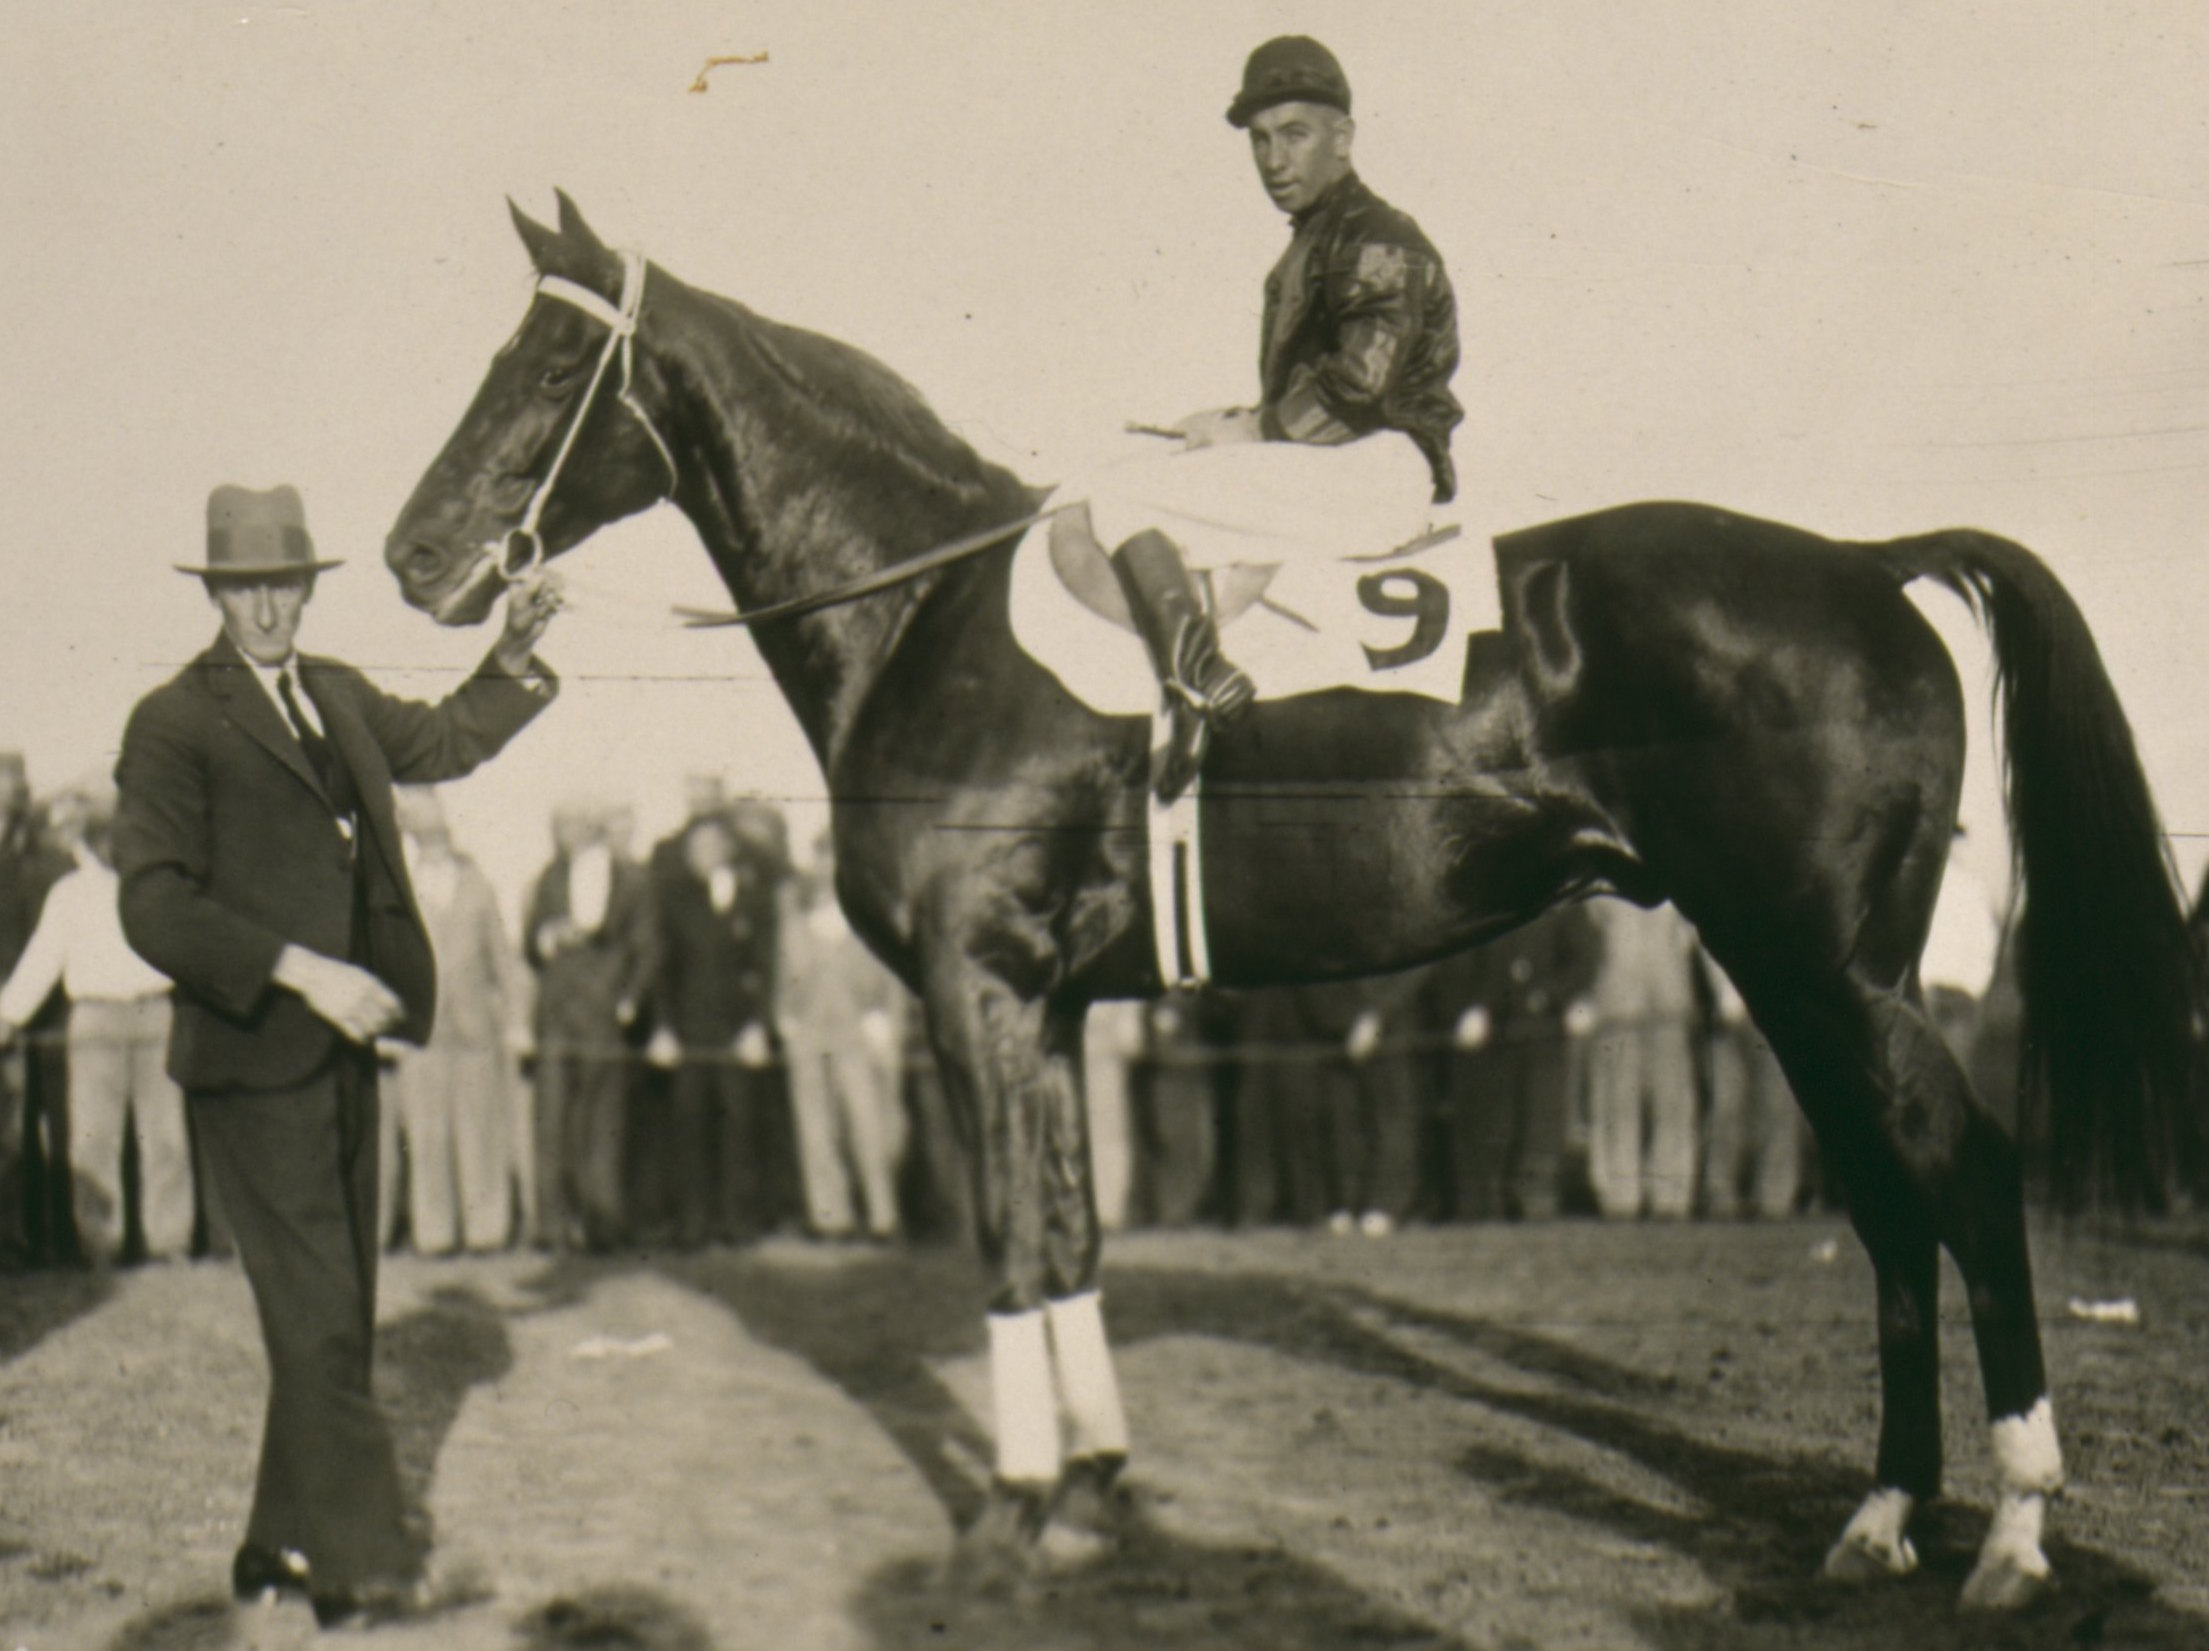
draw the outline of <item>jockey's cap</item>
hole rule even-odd
[[[1279,36],[1257,47],[1247,60],[1241,88],[1226,114],[1230,124],[1243,129],[1261,111],[1286,102],[1305,102],[1331,106],[1347,114],[1351,107],[1351,92],[1345,73],[1332,53],[1318,41],[1306,36]]]

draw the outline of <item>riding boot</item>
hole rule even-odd
[[[1217,628],[1177,546],[1161,532],[1146,529],[1129,538],[1110,558],[1166,695],[1171,721],[1170,746],[1153,782],[1160,803],[1172,802],[1192,782],[1199,768],[1210,728],[1232,722],[1255,697],[1251,679],[1221,655]]]

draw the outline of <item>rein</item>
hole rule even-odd
[[[634,340],[646,282],[646,264],[640,253],[622,251],[623,277],[619,307],[611,305],[591,289],[553,274],[540,276],[537,292],[574,307],[607,327],[607,336],[588,384],[574,408],[552,462],[532,492],[519,525],[509,532],[495,566],[509,587],[532,577],[543,562],[543,544],[538,530],[541,517],[614,357],[619,354],[622,375],[616,398],[645,431],[668,470],[670,495],[679,483],[679,471],[669,447],[634,394]]]
[[[697,629],[756,625],[805,614],[881,591],[985,551],[1083,501],[1069,501],[946,543],[924,553],[831,588],[747,612],[718,612],[679,606],[674,610],[688,628]]]

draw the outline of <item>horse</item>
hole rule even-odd
[[[1689,502],[1638,503],[1503,534],[1494,541],[1503,625],[1467,638],[1461,702],[1338,690],[1259,704],[1212,743],[1201,777],[1202,874],[1213,978],[1243,988],[1402,970],[1490,940],[1560,902],[1602,895],[1677,906],[1736,984],[1801,1100],[1875,1270],[1882,1408],[1871,1489],[1825,1559],[1835,1578],[1888,1578],[1914,1567],[1909,1518],[1941,1485],[1937,1290],[1942,1246],[1966,1283],[2001,1491],[1961,1603],[2011,1609],[2046,1586],[2043,1513],[2064,1475],[2034,1309],[2019,1152],[1931,1027],[1916,973],[1956,818],[1965,726],[1957,669],[1904,587],[1928,579],[1965,597],[1992,635],[2007,752],[2006,797],[2029,914],[2022,989],[2067,1196],[2153,1188],[2160,1150],[2180,1127],[2192,964],[2166,850],[2130,730],[2080,611],[2050,570],[2023,547],[1971,529],[1851,543]],[[983,1511],[956,1540],[952,1570],[977,1587],[1023,1576],[1071,1543],[1107,1544],[1129,1435],[1097,1296],[1101,1247],[1078,1076],[1086,1005],[1161,992],[1146,854],[1148,725],[1091,711],[1017,645],[1008,621],[1009,525],[1033,519],[1040,494],[966,446],[891,370],[846,344],[769,320],[604,244],[563,192],[555,230],[508,206],[540,280],[527,312],[391,529],[384,556],[407,601],[448,626],[480,623],[503,589],[613,521],[669,500],[692,522],[817,755],[830,792],[837,893],[854,927],[921,998],[946,1085],[972,1125],[996,1451]]]

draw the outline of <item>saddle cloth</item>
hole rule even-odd
[[[1335,689],[1412,693],[1454,705],[1460,699],[1468,635],[1501,626],[1493,550],[1485,538],[1452,531],[1462,524],[1437,520],[1431,532],[1404,549],[1392,523],[1369,548],[1352,555],[1313,555],[1308,543],[1281,543],[1279,560],[1255,542],[1234,562],[1194,568],[1219,622],[1223,655],[1249,673],[1261,700]],[[1016,549],[1011,576],[1010,618],[1021,647],[1091,709],[1106,715],[1151,715],[1161,692],[1145,646],[1132,627],[1116,579],[1097,542],[1060,516],[1032,527]],[[1153,524],[1176,537],[1171,520]]]

